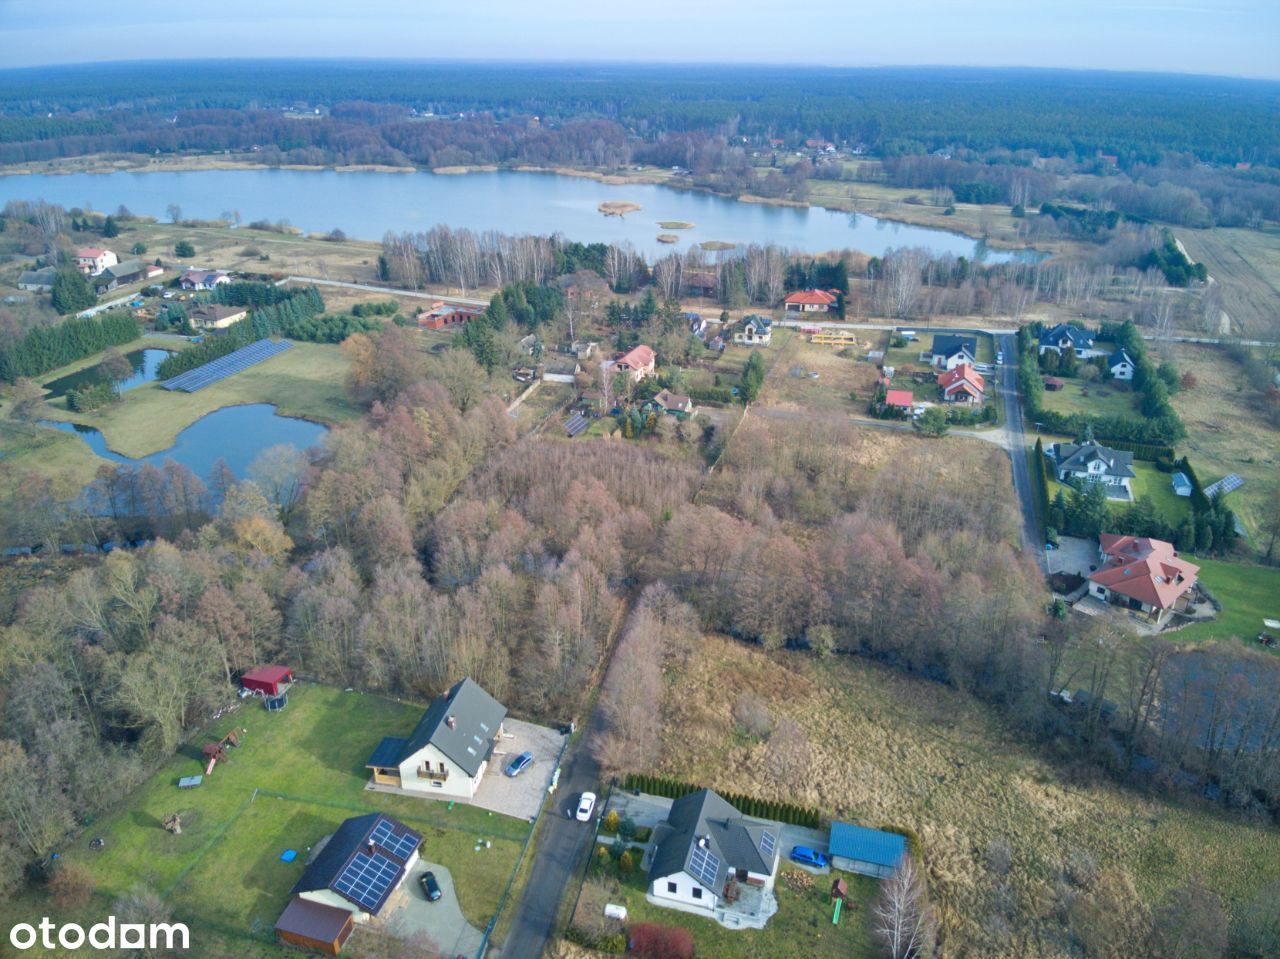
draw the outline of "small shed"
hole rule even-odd
[[[1190,479],[1182,472],[1175,472],[1172,476],[1172,487],[1175,494],[1181,497],[1190,497],[1193,489]]]
[[[832,821],[828,848],[832,866],[839,870],[881,878],[890,877],[906,853],[906,839],[901,835],[841,822]]]
[[[1050,391],[1058,391],[1062,389],[1064,385],[1064,381],[1056,377],[1050,376],[1043,377],[1044,389]]]
[[[278,939],[287,944],[313,950],[325,955],[337,956],[354,929],[354,914],[348,910],[304,899],[295,895],[276,923],[275,929]]]
[[[244,689],[266,696],[278,697],[293,683],[293,675],[290,667],[275,665],[269,665],[256,668],[245,673],[242,677],[241,684]]]

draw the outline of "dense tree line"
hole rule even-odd
[[[10,345],[0,349],[0,380],[11,383],[20,377],[34,377],[106,349],[133,341],[140,335],[139,325],[128,310],[112,310],[93,317],[72,317],[52,326],[33,328]]]

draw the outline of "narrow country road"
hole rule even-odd
[[[578,740],[568,751],[557,790],[542,818],[542,835],[537,839],[535,856],[530,866],[529,879],[517,907],[511,928],[501,948],[503,959],[537,959],[542,953],[554,928],[560,905],[576,877],[583,850],[594,836],[594,824],[580,822],[566,815],[566,810],[576,807],[579,795],[584,791],[602,792],[599,787],[600,768],[590,749],[591,734],[598,728],[599,710],[597,706]]]
[[[487,307],[490,300],[439,294],[426,291],[409,290],[375,285],[339,281],[313,277],[290,275],[277,282],[277,286],[293,282],[393,295],[417,298],[433,301],[445,301],[449,303],[468,306]]]
[[[1018,496],[1020,512],[1022,517],[1024,546],[1035,555],[1042,570],[1047,574],[1047,560],[1035,514],[1035,495],[1028,461],[1027,444],[1023,415],[1017,392],[1017,353],[1015,337],[1012,333],[995,334],[997,349],[1003,352],[1006,362],[996,373],[1005,412],[1004,436],[1006,449],[1010,457],[1014,486]]]

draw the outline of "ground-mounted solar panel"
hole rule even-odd
[[[704,886],[710,889],[714,889],[720,864],[719,858],[709,850],[699,847],[693,851],[690,862],[690,873]]]
[[[580,413],[575,415],[565,422],[564,427],[569,437],[575,437],[585,431],[589,425],[589,420]]]
[[[290,340],[273,340],[264,338],[193,369],[177,375],[161,384],[165,390],[192,393],[279,354],[293,345]]]
[[[1241,487],[1244,481],[1238,474],[1233,473],[1212,484],[1204,489],[1204,493],[1206,497],[1211,498],[1216,495],[1220,496],[1225,495]]]
[[[413,836],[405,834],[396,834],[391,823],[382,819],[374,829],[369,840],[403,861],[407,861],[417,847],[417,841]]]
[[[774,834],[767,830],[762,833],[761,840],[761,848],[766,857],[772,857],[774,853],[776,845]]]

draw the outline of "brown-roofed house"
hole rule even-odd
[[[785,310],[789,312],[827,312],[836,308],[839,296],[836,291],[809,289],[790,293],[784,299]]]
[[[1104,565],[1089,576],[1089,595],[1145,614],[1152,623],[1162,625],[1176,608],[1185,608],[1188,596],[1196,584],[1199,567],[1179,558],[1172,544],[1151,538],[1112,534],[1101,534],[1099,552]]]
[[[628,374],[634,382],[639,382],[648,376],[653,374],[656,366],[656,354],[649,346],[641,344],[633,348],[615,359],[613,365],[615,372]]]
[[[348,910],[311,901],[295,896],[280,916],[275,926],[276,935],[283,942],[333,956],[338,954],[354,929],[354,915]]]
[[[691,415],[695,407],[690,397],[672,393],[668,389],[663,389],[653,397],[653,403],[668,413],[684,416]]]
[[[193,325],[206,329],[224,329],[247,317],[248,313],[247,308],[210,303],[203,303],[193,307],[190,311],[189,317]]]
[[[960,402],[980,404],[984,401],[985,381],[983,376],[967,363],[962,363],[938,375],[938,385],[942,391],[944,400],[951,402]]]

